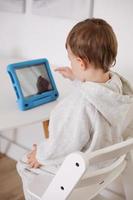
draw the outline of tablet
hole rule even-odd
[[[12,85],[16,94],[17,100],[18,105],[20,110],[25,110],[33,108],[42,104],[50,102],[56,100],[59,95],[56,85],[51,72],[48,60],[46,58],[42,59],[38,59],[32,60],[16,63],[10,64],[7,66],[7,70],[11,80]]]

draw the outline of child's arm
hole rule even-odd
[[[71,80],[74,80],[75,78],[74,74],[73,73],[71,68],[69,67],[58,67],[60,68],[56,68],[53,70],[59,72],[62,76]]]
[[[91,132],[91,126],[90,113],[94,111],[90,110],[87,105],[87,108],[84,107],[83,102],[76,98],[72,104],[71,100],[72,100],[70,97],[70,103],[66,104],[64,100],[56,106],[56,107],[52,112],[50,119],[49,130],[49,139],[43,141],[38,145],[37,150],[36,157],[40,164],[45,165],[45,166],[50,165],[59,165],[64,160],[65,156],[72,152],[81,150],[86,147],[86,145],[90,142],[91,136],[90,138]],[[65,100],[68,101],[68,99]],[[63,115],[61,114],[64,113]]]

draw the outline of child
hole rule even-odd
[[[105,147],[121,141],[124,133],[130,130],[130,125],[133,119],[133,90],[126,80],[115,72],[110,71],[110,68],[115,64],[117,52],[117,40],[111,26],[105,20],[92,18],[93,19],[87,19],[75,25],[70,32],[66,41],[66,47],[71,65],[71,67],[65,67],[57,68],[56,71],[62,74],[66,78],[72,80],[75,85],[75,90],[68,96],[61,101],[59,103],[52,112],[50,117],[49,132],[49,139],[44,141],[38,146],[34,145],[32,151],[27,155],[26,166],[21,162],[18,163],[18,171],[22,178],[26,200],[30,199],[25,190],[28,184],[37,173],[43,173],[34,168],[44,169],[48,166],[59,166],[68,154],[75,151],[85,151],[88,149],[91,151]],[[97,134],[97,139],[95,143],[93,141]]]

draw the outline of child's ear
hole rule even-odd
[[[82,70],[86,70],[87,67],[85,61],[79,57],[77,57],[77,61],[78,61],[82,69]]]

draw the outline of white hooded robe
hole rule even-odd
[[[66,155],[72,152],[77,151],[84,151],[88,148],[90,151],[102,148],[121,141],[128,129],[130,129],[132,125],[133,119],[133,89],[125,79],[119,75],[111,71],[111,79],[105,83],[85,82],[80,82],[76,84],[75,90],[68,96],[58,104],[52,112],[50,117],[49,132],[49,139],[42,142],[38,147],[37,154],[37,158],[40,163],[45,165],[52,164],[60,164],[63,160]]]
[[[133,89],[128,82],[122,77],[118,74],[114,72],[110,72],[111,78],[106,83],[86,82],[77,82],[74,91],[69,95],[59,102],[52,112],[50,117],[49,132],[49,139],[44,139],[37,148],[37,159],[40,163],[44,165],[41,169],[31,169],[24,163],[20,161],[17,166],[18,171],[22,179],[25,196],[26,199],[30,199],[25,189],[29,183],[35,175],[41,173],[46,173],[42,170],[47,168],[47,166],[56,166],[57,169],[64,159],[66,155],[75,151],[93,151],[113,144],[122,141],[124,137],[128,136],[133,134]]]

